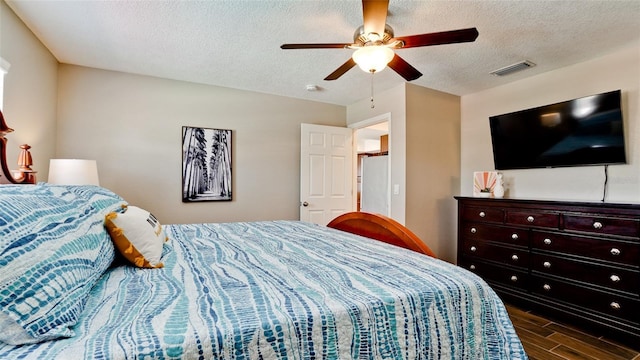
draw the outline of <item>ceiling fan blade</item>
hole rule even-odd
[[[478,32],[476,28],[467,28],[469,29],[464,29],[449,31],[416,35],[399,37],[395,38],[396,40],[400,40],[404,42],[403,48],[417,47],[426,46],[448,44],[452,43],[471,42],[475,41],[478,36]]]
[[[363,14],[364,34],[376,33],[383,37],[385,28],[389,1],[387,0],[362,0]]]
[[[333,72],[324,79],[325,80],[329,81],[338,79],[340,77],[356,65],[355,61],[351,58],[348,58],[350,59]]]
[[[320,49],[337,48],[342,49],[354,44],[348,43],[318,43],[316,44],[285,44],[281,45],[281,49]]]
[[[396,72],[406,80],[411,81],[417,79],[423,75],[415,68],[403,59],[396,54],[395,54],[393,59],[389,62],[388,66]]]

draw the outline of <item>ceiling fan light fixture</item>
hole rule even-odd
[[[377,72],[382,71],[395,55],[392,49],[386,46],[365,46],[358,49],[353,53],[352,58],[364,72]]]
[[[342,49],[346,48],[355,50],[352,57],[325,78],[326,82],[338,79],[357,64],[364,71],[373,74],[382,70],[388,66],[399,75],[407,81],[413,81],[422,76],[420,72],[399,56],[394,53],[394,49],[419,47],[469,42],[475,41],[478,36],[478,29],[470,28],[413,35],[395,38],[394,29],[385,22],[388,16],[388,0],[362,0],[363,18],[363,25],[357,28],[354,34],[352,43],[281,44],[281,49]]]

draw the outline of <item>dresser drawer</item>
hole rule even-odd
[[[532,249],[556,252],[606,261],[636,266],[639,266],[640,252],[640,244],[636,243],[584,236],[570,235],[539,231],[532,231],[531,244]]]
[[[636,323],[640,322],[640,312],[637,310],[640,305],[640,300],[603,291],[593,289],[553,279],[532,275],[530,280],[531,284],[531,291],[549,298],[553,300],[560,300],[573,306],[577,306],[593,310],[611,316]]]
[[[640,283],[640,271],[613,267],[585,261],[570,259],[544,254],[532,253],[532,270],[547,275],[553,275],[566,278],[570,281],[575,280],[600,286],[615,290],[627,292],[632,296],[640,297],[638,286]]]
[[[638,237],[640,227],[638,219],[605,217],[596,215],[584,215],[564,214],[564,226],[566,230],[587,232],[601,234],[623,236],[634,237]]]
[[[508,210],[506,222],[511,225],[534,226],[539,227],[558,228],[560,216],[557,212],[548,212],[531,210],[521,209]]]
[[[494,225],[480,223],[464,222],[461,228],[461,236],[471,239],[480,240],[499,242],[512,245],[528,247],[528,234],[527,229],[517,229]]]
[[[504,212],[501,208],[481,207],[465,206],[462,210],[462,218],[466,220],[475,221],[497,222],[502,223],[504,220]]]
[[[482,277],[485,281],[498,283],[523,290],[527,289],[529,273],[518,269],[510,267],[505,267],[483,262],[463,255],[460,265],[466,269]]]
[[[465,239],[463,243],[464,249],[461,250],[466,256],[475,257],[508,265],[526,268],[529,266],[529,252],[527,248],[521,248],[500,246],[480,240],[469,239]]]

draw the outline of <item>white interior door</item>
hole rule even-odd
[[[352,211],[353,201],[352,181],[353,177],[353,158],[352,129],[347,128],[306,124],[302,124],[301,133],[300,220],[325,225],[334,218],[344,213]]]
[[[388,155],[382,156],[370,156],[362,158],[361,199],[361,206],[360,211],[385,215],[389,217],[389,174],[388,170],[389,166],[388,159]]]

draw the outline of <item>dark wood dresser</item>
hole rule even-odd
[[[458,264],[484,278],[505,301],[557,319],[568,321],[625,343],[637,344],[640,339],[640,205],[622,204],[457,197],[458,203]]]

